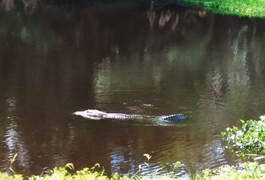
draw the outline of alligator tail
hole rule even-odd
[[[186,119],[188,117],[183,114],[173,114],[171,115],[170,115],[162,117],[162,120],[167,121],[176,122],[180,122]]]

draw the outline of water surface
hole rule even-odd
[[[176,161],[182,162],[180,173],[191,172],[205,168],[214,168],[224,164],[237,164],[239,160],[223,149],[220,133],[230,126],[240,125],[239,119],[256,119],[264,113],[265,101],[264,22],[259,19],[249,19],[218,15],[193,9],[180,9],[175,11],[164,9],[157,11],[140,11],[132,7],[110,6],[97,6],[85,8],[75,8],[50,6],[46,7],[42,6],[38,11],[26,12],[15,9],[0,12],[0,138],[0,157],[1,161],[0,170],[9,172],[10,160],[17,152],[18,155],[13,165],[15,171],[26,175],[46,173],[55,166],[63,166],[71,161],[77,169],[94,166],[97,162],[104,167],[107,173],[135,173],[141,164],[145,174],[149,170],[157,170],[161,173],[166,173],[164,167],[170,169]],[[189,118],[180,125],[176,124],[121,121],[92,121],[71,114],[77,110],[96,109],[109,112],[132,113],[154,115],[164,115],[178,113],[185,113]],[[144,165],[146,152],[152,156],[149,169]]]

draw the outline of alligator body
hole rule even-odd
[[[146,115],[132,114],[114,113],[107,113],[102,111],[90,109],[87,110],[83,111],[78,111],[73,113],[74,115],[78,115],[92,120],[100,120],[104,119],[119,120],[156,120],[161,121],[176,122],[180,122],[186,119],[188,117],[182,114],[174,114],[170,115],[154,116]]]

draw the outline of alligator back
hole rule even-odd
[[[122,120],[139,120],[143,119],[143,116],[141,115],[135,114],[131,114],[115,113],[108,113],[104,115],[103,114],[103,119],[107,119]]]

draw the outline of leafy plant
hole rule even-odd
[[[240,167],[225,165],[217,169],[214,174],[210,169],[206,169],[202,172],[202,176],[198,173],[196,173],[193,177],[194,180],[238,180],[242,179],[255,180],[261,180],[265,178],[265,165],[251,162],[247,162],[249,163],[243,163],[238,166]]]
[[[250,152],[258,154],[265,154],[265,116],[261,116],[259,121],[253,120],[246,120],[248,121],[241,120],[242,124],[242,126],[239,130],[238,128],[234,126],[233,128],[226,128],[227,132],[222,132],[223,139],[224,139],[228,142],[228,146],[227,147],[233,150],[234,149],[239,150],[238,154],[241,152]]]

